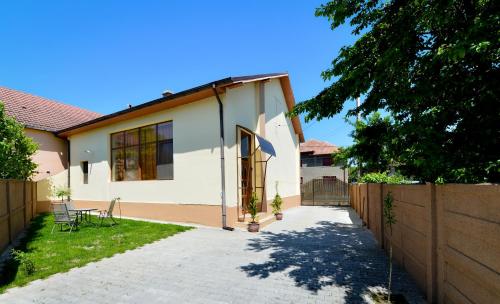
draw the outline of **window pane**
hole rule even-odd
[[[125,132],[126,147],[139,144],[139,129],[132,129],[134,130],[129,130]]]
[[[143,127],[140,129],[140,133],[141,139],[140,137],[141,143],[142,144],[156,142],[156,125],[151,126]]]
[[[118,133],[116,133],[111,135],[112,148],[116,148],[123,147],[124,143],[124,133],[122,132]]]
[[[146,145],[141,145],[141,155],[140,153],[141,161],[140,166],[142,174],[142,179],[147,180],[156,179],[156,142],[145,144]]]
[[[158,179],[173,179],[173,143],[171,140],[169,141],[158,142],[158,156],[157,175]]]
[[[84,184],[88,184],[88,161],[83,161],[81,164],[83,175],[83,182]]]
[[[139,147],[137,146],[135,147],[129,147],[125,148],[125,180],[140,180],[140,176],[139,155]]]
[[[250,141],[250,137],[242,134],[241,137],[241,157],[243,158],[247,158],[251,155],[249,153]]]
[[[332,158],[328,157],[324,158],[323,157],[323,161],[322,165],[325,166],[331,166],[332,164]]]
[[[86,174],[88,174],[88,161],[83,161],[81,164],[83,173]]]
[[[158,124],[158,139],[159,141],[163,140],[172,139],[173,137],[173,131],[172,122],[168,122],[166,123]]]
[[[120,181],[124,180],[124,159],[123,150],[121,149],[115,149],[117,150],[112,150],[112,180],[115,181]]]

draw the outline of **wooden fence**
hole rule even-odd
[[[0,253],[26,228],[30,221],[36,214],[36,182],[13,180],[0,180]]]
[[[417,185],[350,184],[350,203],[382,247],[387,250],[392,243],[394,259],[410,273],[427,297],[428,303],[498,303],[500,296],[500,185],[466,185],[460,184],[438,185],[431,184]],[[389,192],[393,195],[394,203],[394,211],[397,221],[392,230],[392,235],[384,225],[383,216],[383,200]]]

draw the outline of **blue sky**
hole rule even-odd
[[[87,1],[19,1],[1,1],[0,35],[2,42],[0,49],[0,85],[54,99],[105,114],[124,109],[128,103],[136,105],[159,97],[166,88],[176,92],[223,77],[273,72],[289,71],[296,99],[300,101],[312,97],[327,85],[320,77],[321,71],[327,68],[342,46],[353,42],[354,38],[347,27],[331,31],[327,19],[314,16],[315,8],[325,1]],[[338,145],[347,145],[351,143],[349,135],[351,128],[340,114],[332,119],[303,123],[306,139],[314,138],[329,141]]]

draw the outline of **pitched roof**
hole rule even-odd
[[[86,122],[102,116],[101,114],[93,112],[45,98],[26,93],[0,86],[0,100],[5,106],[6,114],[12,117],[29,128],[53,132]]]
[[[306,153],[312,155],[329,155],[339,150],[338,147],[330,143],[313,139],[307,141],[300,144],[300,152],[302,153]]]
[[[58,136],[65,137],[74,134],[106,125],[112,123],[140,116],[157,111],[174,107],[192,102],[213,96],[215,88],[221,94],[226,88],[250,82],[262,80],[278,78],[283,89],[287,106],[291,110],[295,103],[294,97],[289,78],[287,73],[270,73],[268,74],[261,74],[255,75],[225,78],[207,83],[203,85],[165,96],[127,109],[103,116],[62,129],[57,132]],[[299,135],[300,142],[304,142],[304,138],[299,119],[298,117],[292,117],[292,123],[295,133]]]

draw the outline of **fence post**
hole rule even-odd
[[[368,229],[370,229],[370,199],[369,195],[370,191],[370,183],[367,183],[366,196],[366,214],[367,224],[366,224]]]
[[[436,210],[437,212],[436,201],[436,192],[435,185],[431,183],[427,183],[429,193],[429,197],[430,201],[428,202],[427,215],[429,220],[429,224],[427,230],[427,245],[426,262],[427,266],[426,273],[426,283],[427,281],[426,291],[427,301],[430,303],[436,303],[437,293],[437,272],[436,268],[437,262],[437,217]]]
[[[381,183],[380,186],[380,225],[381,241],[380,245],[382,249],[385,249],[385,232],[384,213],[384,194],[383,196],[384,188],[384,184]]]

